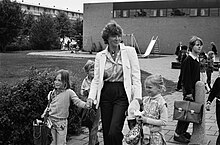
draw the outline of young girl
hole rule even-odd
[[[166,143],[165,138],[162,132],[162,126],[166,126],[168,119],[167,103],[166,102],[162,96],[161,93],[166,90],[162,76],[155,74],[157,75],[152,75],[146,78],[144,85],[147,95],[146,97],[143,97],[143,108],[142,106],[143,111],[140,113],[138,113],[137,121],[142,121],[143,123],[143,145],[149,145],[147,144],[154,145],[166,145]],[[134,116],[136,113],[135,111]]]
[[[67,120],[69,113],[70,100],[72,100],[74,104],[78,106],[78,107],[87,108],[86,103],[80,100],[74,91],[70,89],[69,74],[70,73],[66,70],[59,70],[56,75],[54,83],[54,90],[49,92],[48,97],[48,99],[50,103],[49,107],[47,107],[41,117],[45,117],[47,110],[48,112],[48,119],[52,124],[51,132],[53,139],[51,145],[66,145],[67,125]]]

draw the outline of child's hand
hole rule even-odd
[[[211,102],[209,100],[206,104],[206,108],[205,106],[206,110],[206,111],[210,111],[211,106]]]
[[[43,113],[41,116],[41,118],[44,118],[45,114]]]
[[[212,104],[207,104],[206,107],[206,111],[210,111],[211,105]]]
[[[144,122],[142,123],[147,123],[147,119],[148,117],[143,116],[142,112],[141,114],[142,115],[136,116],[136,120],[139,121]]]

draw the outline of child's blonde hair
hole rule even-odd
[[[70,87],[69,71],[67,70],[62,69],[58,71],[57,70],[56,76],[59,74],[61,74],[61,82],[63,83],[64,87],[64,89],[69,89]]]
[[[153,74],[155,75],[151,75],[146,78],[144,84],[145,89],[146,87],[146,85],[147,83],[152,84],[158,87],[161,91],[161,93],[166,91],[166,89],[164,81],[162,76],[158,74]]]
[[[95,62],[91,60],[88,60],[84,66],[83,68],[86,73],[88,73],[90,69],[94,69]]]
[[[215,57],[214,56],[214,52],[213,51],[209,51],[208,53],[208,57],[211,58]]]

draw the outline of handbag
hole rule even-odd
[[[50,129],[45,122],[39,121],[41,120],[35,119],[37,120],[33,121],[33,137],[34,145],[46,145],[50,144],[51,140]]]
[[[83,126],[87,127],[91,129],[96,117],[97,112],[97,108],[96,110],[94,105],[91,109],[83,108],[82,109],[80,112],[81,120],[81,126]]]
[[[176,120],[185,121],[187,122],[198,123],[198,124],[202,122],[203,111],[204,105],[200,103],[193,102],[182,100],[184,101],[175,101],[174,104],[174,108],[173,119]]]
[[[130,145],[137,145],[139,142],[141,138],[141,127],[142,127],[141,123],[136,123],[136,125],[130,130],[129,131],[125,136],[125,138],[124,138],[126,143]]]
[[[33,121],[33,133],[34,145],[46,145],[50,144],[50,143],[52,140],[51,130],[52,124],[50,120],[48,119],[49,115],[49,110],[47,109],[47,110],[44,116],[43,121],[37,119]],[[47,97],[48,97],[48,103],[47,108],[50,108],[49,107],[52,100],[51,96],[53,92],[51,91],[50,91]]]

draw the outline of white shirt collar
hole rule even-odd
[[[190,55],[193,59],[198,61],[199,62],[198,54],[197,56],[195,56],[191,53],[193,52],[189,52],[189,57]]]

